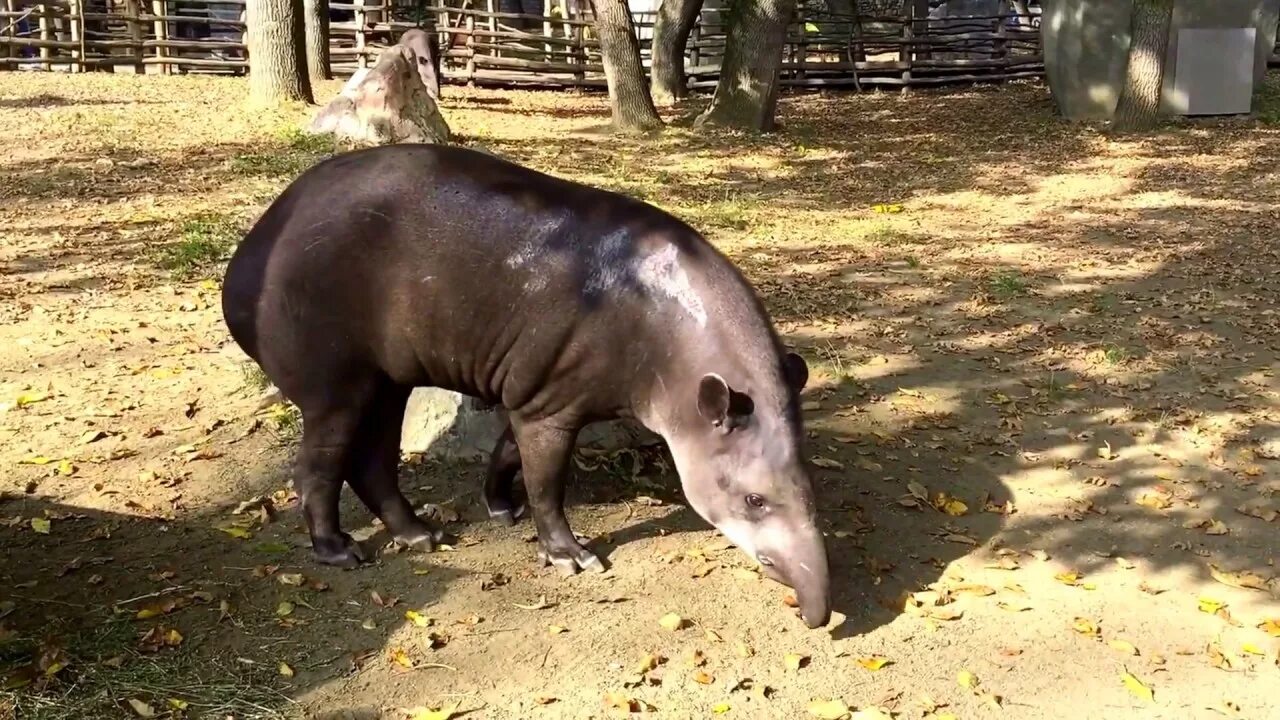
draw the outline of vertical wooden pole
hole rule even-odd
[[[475,14],[467,14],[465,26],[467,30],[465,44],[467,52],[466,73],[467,83],[468,87],[475,87],[476,66],[475,59]]]
[[[913,37],[922,38],[928,35],[929,0],[914,0],[911,10],[912,32]],[[927,45],[922,45],[918,48],[913,48],[913,56],[929,60],[932,56],[931,47]]]
[[[16,25],[17,18],[15,14],[15,0],[4,0],[4,7],[8,15],[4,22],[6,29],[6,34],[11,41],[15,39],[17,34]],[[21,55],[20,50],[15,44],[8,44],[6,47],[6,56],[13,57]],[[14,66],[6,66],[10,69],[15,69]]]
[[[552,38],[553,29],[552,24],[553,0],[544,0],[543,9],[544,22],[543,23],[543,33],[545,37]],[[545,61],[550,62],[554,62],[553,49],[553,45],[549,43],[544,43]]]
[[[158,18],[153,21],[153,29],[155,40],[162,42],[168,40],[168,23],[160,17],[167,14],[167,0],[152,0],[152,13]],[[156,58],[163,58],[168,56],[168,49],[160,46],[156,46]],[[170,66],[166,63],[158,63],[159,73],[166,75],[171,74]]]
[[[357,67],[362,69],[368,67],[368,60],[366,56],[366,35],[365,31],[366,15],[364,8],[365,0],[353,0],[354,5],[353,16],[353,20],[355,27],[355,35],[354,40],[357,62]]]
[[[793,47],[793,62],[797,62],[798,66],[794,72],[794,77],[798,79],[803,80],[806,76],[806,72],[804,67],[807,57],[808,33],[805,13],[803,5],[797,4],[796,16],[799,32],[799,37],[797,45]]]
[[[41,41],[48,41],[52,40],[51,25],[49,15],[49,7],[43,3],[36,6],[39,13],[38,23],[40,34]],[[39,56],[42,61],[41,66],[46,71],[50,71],[52,67],[50,60],[51,54],[51,48],[45,46],[39,47]]]
[[[135,61],[135,73],[141,74],[146,70],[142,61],[144,53],[142,44],[144,35],[143,25],[140,20],[142,13],[142,6],[139,0],[124,0],[128,35],[131,44],[127,51],[129,56]]]
[[[72,61],[69,66],[70,73],[84,72],[84,37],[83,0],[69,0],[69,28],[71,41],[78,46],[71,51]]]
[[[689,63],[692,68],[698,67],[701,60],[700,46],[702,21],[704,10],[700,10],[698,15],[691,30],[690,37],[688,43]]]
[[[496,11],[496,5],[495,0],[486,0],[486,9],[489,14],[488,23],[488,28],[491,34],[486,40],[489,44],[497,45],[500,44],[498,38],[494,37],[497,31],[497,18],[493,15]],[[501,53],[496,50],[491,50],[490,54],[495,57],[501,57]]]
[[[585,85],[585,67],[589,61],[589,57],[587,52],[584,26],[576,23],[573,27],[575,44],[574,49],[578,59],[579,67],[575,73],[575,82],[580,87]],[[584,14],[580,11],[582,5],[578,4],[574,6],[579,10],[575,16],[574,20],[582,20]]]
[[[995,20],[996,24],[995,33],[997,37],[994,43],[992,59],[1002,61],[1001,70],[1007,69],[1008,63],[1008,53],[1007,26],[1004,18],[999,17]]]
[[[910,85],[912,73],[913,57],[913,41],[914,37],[913,26],[913,20],[914,10],[909,8],[902,27],[902,42],[899,55],[899,59],[904,65],[901,76],[904,89]]]

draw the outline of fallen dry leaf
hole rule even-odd
[[[561,633],[567,632],[567,628],[557,625],[549,625],[548,630],[549,634],[554,635],[563,634]]]
[[[694,672],[693,677],[694,681],[700,684],[706,685],[710,685],[714,683],[714,677],[703,670],[698,670]]]
[[[1078,633],[1088,636],[1098,636],[1100,632],[1098,625],[1094,622],[1086,618],[1078,617],[1074,619],[1072,627]]]
[[[892,661],[887,658],[879,656],[873,656],[855,659],[858,664],[869,671],[875,672],[892,663]]]
[[[1275,619],[1268,619],[1258,625],[1257,627],[1273,637],[1280,637],[1280,618]]]
[[[143,718],[152,718],[156,716],[156,711],[152,706],[141,700],[133,698],[128,698],[127,703],[137,716]]]
[[[726,701],[721,701],[712,706],[712,710],[713,714],[721,715],[729,712],[732,706]]]
[[[685,626],[686,620],[676,613],[668,613],[660,618],[659,623],[663,628],[672,631],[677,631]]]
[[[1127,641],[1122,639],[1112,639],[1107,642],[1108,646],[1120,652],[1135,656],[1139,654],[1138,650],[1134,645]]]
[[[1255,573],[1246,571],[1236,572],[1225,571],[1214,564],[1210,563],[1208,567],[1211,575],[1217,582],[1240,589],[1248,589],[1266,591],[1268,588],[1266,579]]]
[[[292,678],[295,676],[295,672],[286,662],[281,662],[278,667],[278,671],[280,675],[286,678]]]
[[[404,617],[417,627],[424,628],[433,624],[433,619],[418,612],[413,610],[407,610]]]
[[[846,720],[850,717],[851,712],[847,705],[841,700],[815,700],[810,702],[807,707],[809,714],[822,720]]]
[[[51,521],[45,518],[30,518],[30,526],[35,533],[47,535],[51,533]]]
[[[793,671],[798,671],[809,660],[808,656],[795,653],[789,653],[784,656],[784,667],[788,670]]]
[[[1154,702],[1154,693],[1152,689],[1126,670],[1120,676],[1123,684],[1128,689],[1130,693],[1149,702]]]
[[[418,707],[407,710],[408,720],[450,720],[456,712],[459,705],[455,703],[451,706],[437,709],[432,709],[424,707]]]
[[[960,686],[969,689],[977,688],[979,681],[973,673],[967,670],[961,670],[957,676],[957,681]]]
[[[546,599],[546,595],[540,595],[537,601],[532,604],[525,604],[513,603],[514,606],[520,609],[529,610],[535,610],[546,609],[554,606],[554,604],[549,604]]]

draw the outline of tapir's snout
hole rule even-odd
[[[814,527],[789,538],[778,548],[760,548],[755,557],[768,577],[794,588],[802,619],[810,629],[826,625],[830,618],[830,582],[826,546],[821,532]]]

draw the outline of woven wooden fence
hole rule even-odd
[[[350,0],[331,2],[331,60],[335,74],[342,77],[370,63],[408,27],[435,26],[444,50],[443,72],[447,81],[487,85],[604,86],[605,80],[589,5],[585,0],[542,0],[541,14],[501,12],[496,0],[447,0],[436,6],[410,0]],[[1038,30],[1006,15],[939,19],[924,17],[927,3],[912,0],[902,16],[836,15],[801,5],[789,29],[780,82],[799,87],[917,86],[952,82],[997,81],[1043,74]],[[246,72],[249,65],[244,40],[244,0],[0,0],[0,69],[107,70],[142,72]],[[710,88],[716,83],[726,40],[724,9],[709,6],[703,10],[687,46],[686,65],[691,88]],[[655,14],[635,11],[634,17],[647,63]]]

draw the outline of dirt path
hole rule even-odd
[[[687,218],[742,264],[814,371],[806,406],[843,624],[808,632],[773,585],[680,503],[678,484],[659,455],[582,458],[569,517],[612,561],[610,573],[563,580],[533,565],[532,526],[494,527],[477,504],[479,469],[410,459],[402,479],[412,498],[445,515],[461,540],[444,553],[385,553],[375,565],[348,573],[312,565],[287,481],[298,420],[284,408],[254,414],[259,380],[230,348],[217,305],[218,261],[266,201],[328,148],[286,130],[306,112],[240,114],[241,80],[9,74],[0,88],[0,125],[7,129],[0,176],[0,461],[9,470],[0,485],[0,717],[409,717],[408,709],[454,708],[464,718],[579,718],[617,716],[627,704],[656,717],[806,717],[815,701],[840,701],[866,718],[1271,718],[1280,716],[1280,581],[1276,580],[1280,405],[1276,378],[1280,128],[1258,121],[1191,124],[1125,142],[1054,121],[1047,91],[1035,84],[942,93],[801,96],[783,102],[786,135],[763,139],[698,137],[676,128],[657,141],[605,140],[596,132],[608,109],[600,96],[449,90],[444,114],[465,140],[558,174],[635,194]],[[381,545],[367,512],[348,501],[345,522]],[[676,631],[659,622],[671,612],[686,620]]]

